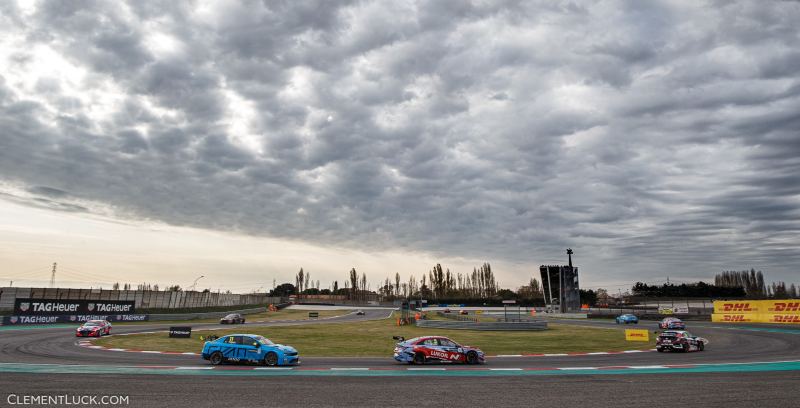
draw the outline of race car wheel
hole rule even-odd
[[[698,345],[698,349],[699,351],[703,351],[704,349],[704,342],[700,341]]]
[[[664,348],[658,347],[657,350],[659,352],[664,352]]]
[[[277,354],[273,352],[268,352],[270,353],[267,353],[264,359],[264,364],[268,366],[276,366],[278,363],[278,358]]]
[[[210,356],[209,360],[212,365],[220,365],[223,361],[223,357],[221,353],[219,352],[215,352]]]
[[[425,355],[421,353],[417,353],[414,355],[413,362],[414,364],[418,364],[421,365],[425,363]]]
[[[466,356],[466,363],[469,364],[478,364],[478,358],[477,353],[473,352],[468,352]]]

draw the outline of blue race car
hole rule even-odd
[[[205,341],[202,353],[202,359],[209,360],[212,365],[218,365],[224,362],[254,362],[269,366],[288,365],[299,364],[300,360],[297,350],[292,347],[273,343],[263,336],[250,334],[231,334],[219,338],[213,341]]]
[[[632,314],[622,314],[624,315],[617,316],[616,319],[616,323],[619,324],[623,324],[621,323],[627,324],[631,323],[634,324],[638,324],[639,319],[638,318],[638,317]]]

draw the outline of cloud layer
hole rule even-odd
[[[559,260],[567,246],[573,247],[587,273],[618,278],[665,276],[707,277],[724,269],[756,267],[775,279],[795,280],[800,258],[800,65],[800,4],[793,2],[600,2],[589,6],[567,2],[292,2],[164,3],[53,2],[32,6],[0,5],[0,177],[54,202],[65,196],[105,203],[126,216],[189,226],[374,250],[395,249],[534,264]]]

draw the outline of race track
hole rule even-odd
[[[488,405],[495,400],[511,406],[552,406],[575,402],[578,396],[592,396],[594,401],[616,402],[614,406],[661,406],[665,403],[704,401],[703,406],[781,406],[797,406],[800,391],[800,328],[751,325],[726,326],[708,322],[687,322],[688,330],[711,341],[704,352],[688,353],[658,353],[651,351],[625,353],[574,355],[505,356],[488,357],[486,364],[479,366],[434,364],[418,367],[393,362],[388,349],[386,358],[303,358],[301,367],[278,369],[236,365],[213,367],[196,355],[168,354],[99,350],[81,346],[73,334],[74,327],[42,328],[0,327],[0,388],[18,393],[53,392],[59,389],[88,392],[97,388],[137,396],[131,404],[153,405],[158,395],[175,395],[176,406],[219,406],[253,406],[254,399],[266,406],[326,406],[330,405],[371,406],[452,406],[441,401],[462,401],[458,405]],[[385,318],[391,311],[366,309],[365,317],[353,314],[316,321],[249,323],[243,328],[264,325],[328,324],[335,322]],[[170,324],[114,326],[114,334],[165,330]],[[599,320],[569,321],[559,323],[598,326],[622,330],[612,322]],[[636,328],[655,329],[656,323],[642,321]],[[214,324],[192,324],[194,329],[225,327]],[[674,394],[664,390],[681,390]]]

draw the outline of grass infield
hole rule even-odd
[[[489,355],[615,351],[654,348],[654,338],[649,342],[629,342],[624,339],[624,331],[616,328],[597,328],[549,323],[550,330],[533,332],[507,331],[442,330],[407,326],[398,327],[393,319],[385,319],[362,322],[332,323],[277,327],[258,327],[236,326],[220,330],[193,332],[190,339],[170,339],[166,333],[143,334],[109,337],[98,340],[95,344],[111,348],[183,352],[201,352],[203,343],[198,337],[213,334],[218,336],[231,333],[260,334],[277,343],[294,346],[304,357],[384,357],[390,355],[395,343],[391,336],[402,336],[409,338],[426,335],[439,335],[446,336],[462,344],[479,347]]]

